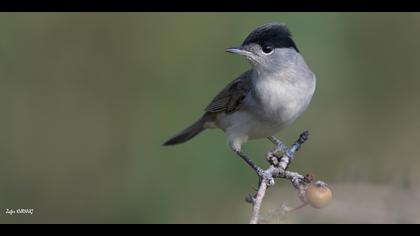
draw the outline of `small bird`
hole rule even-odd
[[[206,108],[202,117],[197,121],[167,141],[163,145],[173,145],[185,142],[194,137],[205,129],[218,128],[225,132],[230,146],[234,152],[238,155],[261,176],[263,171],[251,161],[241,150],[241,146],[249,140],[267,138],[276,146],[266,154],[268,158],[278,152],[287,153],[288,148],[278,139],[274,135],[291,124],[304,113],[310,103],[316,87],[316,77],[306,63],[292,38],[291,33],[286,25],[282,23],[269,23],[256,28],[250,33],[239,47],[229,48],[225,51],[243,56],[249,61],[251,68],[232,81],[220,92],[214,98]]]

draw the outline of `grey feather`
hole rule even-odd
[[[173,145],[186,142],[194,137],[205,129],[204,126],[205,123],[208,119],[209,115],[205,114],[200,118],[200,119],[188,127],[177,134],[173,137],[166,141],[163,145],[166,146]]]
[[[205,109],[206,112],[214,113],[218,113],[223,112],[230,113],[238,110],[241,106],[243,100],[250,90],[252,85],[251,76],[252,70],[248,70],[230,83],[217,95],[215,97],[211,102]]]

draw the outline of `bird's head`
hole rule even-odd
[[[261,26],[252,31],[240,46],[226,49],[227,52],[238,54],[246,57],[253,67],[259,70],[274,70],[286,62],[287,64],[287,59],[292,57],[298,53],[299,51],[292,38],[291,33],[285,24],[279,23],[270,23]]]

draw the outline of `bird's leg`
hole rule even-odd
[[[260,187],[263,180],[264,182],[264,183],[267,187],[271,186],[275,184],[274,179],[271,172],[270,171],[266,171],[259,167],[242,152],[238,150],[234,150],[235,153],[240,157],[255,171],[259,178],[259,185]]]
[[[238,150],[234,150],[234,152],[250,166],[257,174],[261,179],[264,175],[264,170],[256,165],[253,161],[248,158],[242,151]]]

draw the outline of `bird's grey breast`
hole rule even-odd
[[[298,118],[307,108],[315,90],[315,75],[306,67],[299,68],[299,65],[294,65],[277,73],[273,73],[269,75],[259,75],[263,78],[258,78],[254,80],[254,86],[251,94],[255,101],[255,109],[252,109],[258,118],[271,123],[276,128],[282,128],[288,125]]]

